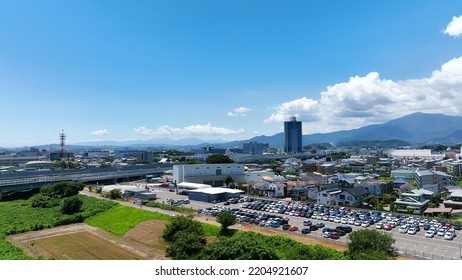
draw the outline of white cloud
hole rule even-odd
[[[209,123],[204,125],[193,125],[180,128],[175,128],[167,125],[159,127],[157,130],[154,130],[143,127],[134,128],[135,132],[140,135],[156,137],[185,137],[198,136],[202,137],[222,135],[226,135],[239,134],[244,133],[244,129],[234,130],[218,127],[213,126]]]
[[[318,101],[310,99],[304,97],[299,99],[283,103],[277,107],[277,111],[270,116],[265,122],[282,122],[289,119],[289,117],[294,116],[300,119],[303,116],[306,120],[307,115],[304,114],[304,112],[308,112],[317,106]]]
[[[100,136],[104,135],[108,135],[109,133],[107,129],[102,129],[100,130],[92,131],[91,134],[94,135]]]
[[[451,22],[449,23],[444,31],[445,34],[456,37],[460,36],[462,33],[462,15],[457,17],[455,16],[453,17]]]
[[[238,108],[237,108],[232,111],[227,113],[227,116],[231,117],[242,116],[246,116],[246,113],[250,111],[251,111],[251,109],[244,107],[240,107]]]
[[[276,107],[276,111],[264,122],[281,122],[288,120],[290,116],[295,116],[304,122],[304,134],[350,129],[376,123],[380,123],[415,112],[438,113],[453,115],[461,115],[462,109],[460,105],[462,101],[462,57],[453,59],[442,65],[441,69],[433,72],[430,77],[418,79],[412,79],[397,81],[381,79],[378,72],[372,72],[363,77],[359,76],[352,77],[346,82],[336,84],[328,87],[325,91],[321,92],[318,101],[306,97],[286,102]]]

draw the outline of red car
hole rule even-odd
[[[339,236],[338,233],[334,231],[333,231],[329,233],[328,238],[333,239],[338,239],[340,238],[340,234]]]
[[[389,231],[393,229],[392,228],[391,224],[384,224],[383,226],[383,230]]]
[[[291,231],[297,231],[298,229],[298,227],[293,225],[291,226],[290,226],[288,230]]]

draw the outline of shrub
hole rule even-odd
[[[110,199],[120,199],[122,197],[122,193],[120,189],[114,189],[110,191],[109,194]]]
[[[79,196],[71,196],[73,197],[68,197],[63,199],[63,203],[61,208],[61,212],[64,214],[71,215],[75,213],[77,213],[81,211],[81,209],[83,202],[77,197]]]
[[[58,205],[59,203],[59,199],[47,196],[41,193],[37,193],[39,194],[36,194],[29,199],[30,205],[34,208],[50,208]]]

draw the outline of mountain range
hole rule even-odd
[[[319,133],[307,135],[303,135],[302,140],[303,144],[307,145],[315,143],[336,143],[358,141],[376,141],[399,140],[413,144],[428,144],[435,143],[454,144],[462,142],[462,116],[452,116],[441,114],[414,113],[387,122],[382,124],[376,124],[350,130],[346,130],[328,133]],[[250,139],[250,141],[255,141],[265,143],[276,146],[280,146],[284,145],[284,133],[279,133],[272,136],[261,136]]]
[[[320,143],[357,143],[357,146],[363,143],[370,143],[372,142],[397,145],[419,145],[439,143],[444,144],[455,144],[462,143],[462,117],[440,114],[418,113],[414,113],[387,122],[382,124],[375,124],[355,129],[338,131],[334,132],[303,135],[302,140],[304,146]],[[229,142],[222,140],[207,141],[194,138],[190,138],[178,140],[174,140],[167,138],[123,142],[111,141],[101,141],[80,143],[76,143],[72,145],[66,145],[70,149],[74,148],[95,147],[115,148],[120,147],[135,148],[146,147],[199,146],[234,147],[242,147],[242,143],[253,142],[266,143],[273,147],[282,147],[284,144],[284,133],[278,133],[271,136],[259,136],[249,139]],[[50,145],[42,145],[44,148],[50,148]]]

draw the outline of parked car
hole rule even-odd
[[[325,224],[323,222],[319,222],[315,225],[319,228],[321,228],[325,227]]]
[[[289,230],[290,226],[289,224],[284,224],[283,226],[282,224],[282,229],[285,230]]]
[[[309,227],[309,228],[311,231],[315,231],[318,230],[318,226],[314,224]]]
[[[409,228],[409,226],[405,225],[401,225],[399,228],[398,232],[401,233],[407,233],[407,232]]]
[[[456,230],[461,230],[462,229],[462,225],[458,223],[456,224],[454,224],[453,228]]]
[[[440,228],[439,230],[438,228],[437,235],[440,236],[444,236],[447,230],[444,228]]]
[[[304,220],[303,223],[304,226],[311,226],[312,225],[312,221],[308,220]]]
[[[386,224],[383,226],[383,230],[389,231],[392,230],[392,224]]]
[[[444,239],[447,240],[453,240],[455,236],[454,232],[452,231],[447,231],[444,235]]]
[[[436,231],[432,230],[427,230],[425,233],[425,237],[429,238],[433,238],[434,236],[435,234],[436,236]]]
[[[275,228],[279,227],[281,225],[280,222],[274,220],[270,222],[270,227]]]
[[[311,232],[310,228],[303,228],[301,231],[302,234],[307,234],[311,233]]]
[[[289,227],[288,230],[291,231],[297,231],[298,229],[298,227],[293,225]]]
[[[336,232],[334,231],[329,233],[328,238],[333,239],[339,239],[340,237],[340,235]]]
[[[352,232],[352,228],[349,226],[337,226],[335,229],[335,231],[339,232],[341,231],[347,233],[348,233]]]
[[[418,232],[417,231],[416,227],[411,227],[407,230],[407,234],[411,234],[414,235]]]

